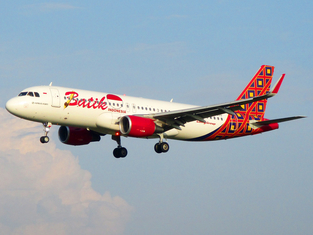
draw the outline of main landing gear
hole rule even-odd
[[[125,158],[127,155],[127,149],[121,146],[121,136],[118,134],[114,135],[112,135],[112,140],[116,141],[118,145],[118,147],[114,149],[113,154],[115,158]],[[159,134],[160,139],[158,143],[155,144],[154,148],[155,152],[160,153],[164,153],[168,152],[169,148],[169,144],[167,142],[163,142],[164,136],[163,138],[163,134]]]
[[[52,123],[48,122],[44,123],[43,122],[44,130],[45,135],[41,137],[40,138],[40,142],[43,143],[48,143],[49,141],[48,132],[49,132],[52,125]]]
[[[155,152],[160,153],[164,153],[168,152],[169,148],[169,144],[167,142],[163,142],[164,137],[163,134],[159,134],[160,139],[158,144],[157,142],[154,147]]]
[[[113,154],[115,158],[124,158],[126,157],[128,152],[127,153],[127,149],[121,146],[121,140],[120,135],[112,135],[112,139],[116,141],[118,145],[118,147],[114,149]]]

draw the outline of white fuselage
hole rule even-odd
[[[33,121],[40,122],[49,122],[56,125],[82,127],[104,134],[113,134],[119,130],[119,126],[118,121],[120,117],[127,115],[145,115],[172,111],[186,109],[196,107],[191,105],[140,98],[110,94],[106,93],[76,89],[52,86],[38,86],[25,89],[20,95],[8,101],[6,107],[11,113],[19,117]],[[205,119],[206,123],[195,121],[187,123],[180,130],[176,129],[172,129],[164,133],[165,137],[174,139],[189,140],[203,136],[219,128],[227,119],[228,114],[224,114]],[[38,93],[40,97],[25,95],[28,92]],[[158,137],[156,135],[150,137]]]

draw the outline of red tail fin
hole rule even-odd
[[[261,66],[261,67],[246,87],[242,92],[237,99],[237,100],[250,98],[253,97],[260,96],[266,94],[270,91],[270,86],[271,84],[274,71],[274,66],[264,65]],[[263,100],[249,104],[246,104],[243,110],[238,111],[235,113],[242,113],[246,115],[253,116],[259,120],[263,120],[263,119],[265,112],[267,101],[268,100]]]

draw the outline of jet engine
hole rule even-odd
[[[160,133],[164,132],[164,129],[154,123],[154,120],[147,118],[135,116],[129,115],[131,116],[125,116],[121,118],[120,123],[120,132],[125,135],[127,135],[133,137],[147,137],[152,135],[155,133]]]
[[[72,145],[86,145],[92,142],[96,141],[100,141],[101,137],[97,134],[84,128],[71,127],[65,126],[61,126],[59,129],[58,133],[60,141],[65,144]]]

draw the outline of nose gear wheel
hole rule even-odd
[[[40,137],[40,142],[44,144],[44,143],[48,143],[49,141],[49,139],[48,134],[52,125],[52,123],[50,122],[45,122],[47,123],[43,123],[44,129],[45,130],[43,130],[45,134],[44,136]]]

